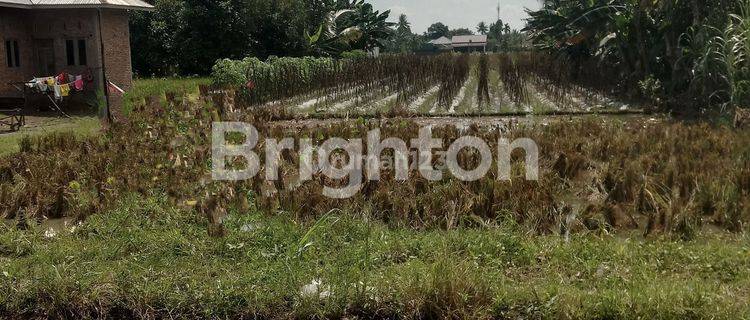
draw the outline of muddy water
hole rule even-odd
[[[60,218],[56,219],[47,219],[41,222],[38,227],[40,230],[44,230],[46,235],[50,235],[52,236],[58,234],[62,232],[69,231],[72,227],[76,225],[75,219],[71,218]],[[17,221],[13,219],[3,219],[3,224],[11,227],[16,225]]]

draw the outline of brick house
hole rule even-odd
[[[126,91],[130,88],[132,80],[129,25],[129,10],[153,10],[152,5],[140,0],[0,0],[0,93],[0,97],[17,96],[20,92],[9,83],[27,81],[36,77],[53,76],[63,72],[74,74],[83,74],[87,72],[92,75],[94,91],[104,92],[104,79],[115,84]],[[113,112],[117,113],[122,103],[121,98],[111,95],[109,103]]]

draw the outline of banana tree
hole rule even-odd
[[[386,11],[382,13],[373,10],[372,6],[362,0],[355,0],[351,3],[346,2],[344,8],[330,12],[315,33],[311,34],[305,31],[305,37],[312,52],[317,55],[330,56],[337,56],[344,51],[358,49],[366,50],[378,46],[382,46],[382,42],[392,36],[393,32],[391,28],[395,23],[386,22],[391,11]]]

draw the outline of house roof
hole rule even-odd
[[[454,36],[452,39],[452,44],[455,46],[461,46],[474,45],[479,46],[486,45],[487,41],[487,35],[467,35],[465,36]]]
[[[138,10],[153,10],[153,6],[141,0],[0,0],[0,7],[9,7],[25,9],[52,9],[85,8],[104,8],[115,9]]]
[[[454,36],[453,39],[453,44],[483,44],[487,43],[487,35],[479,35],[477,36]]]
[[[451,45],[452,43],[452,41],[446,37],[445,38],[444,36],[437,39],[431,40],[429,43],[436,45]]]

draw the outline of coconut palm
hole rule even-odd
[[[478,32],[483,35],[486,35],[489,30],[488,27],[485,22],[481,21],[477,26],[477,32]]]
[[[401,14],[397,23],[396,24],[396,30],[398,34],[402,35],[411,34],[411,24],[408,20],[407,16],[405,14]]]

